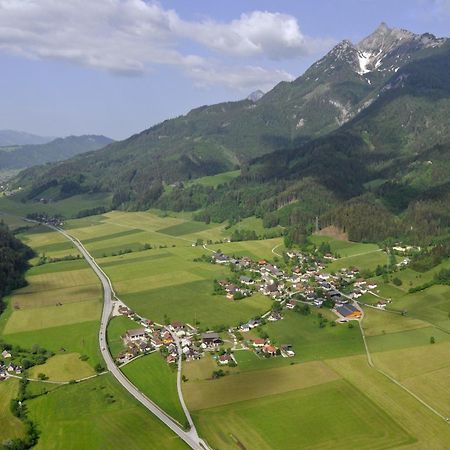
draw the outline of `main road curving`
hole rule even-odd
[[[46,225],[63,235],[74,244],[94,271],[102,284],[104,297],[100,328],[99,333],[99,344],[100,350],[108,370],[125,389],[137,400],[168,427],[184,441],[189,446],[195,450],[204,450],[209,448],[204,441],[200,439],[192,420],[189,421],[191,427],[189,431],[184,430],[164,411],[134,386],[125,376],[116,365],[110,353],[108,348],[106,335],[107,325],[113,309],[113,298],[116,297],[110,280],[94,259],[80,241],[66,232],[62,229],[51,225]]]

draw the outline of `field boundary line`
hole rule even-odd
[[[369,367],[375,370],[382,375],[398,386],[414,398],[420,403],[432,412],[443,420],[448,424],[450,423],[450,419],[442,414],[412,391],[407,387],[393,377],[374,365],[368,346],[366,339],[365,333],[362,325],[362,321],[364,318],[364,310],[363,314],[360,320],[358,321],[366,352]]]

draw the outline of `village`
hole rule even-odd
[[[334,256],[327,253],[321,257],[296,251],[288,251],[285,256],[284,270],[264,259],[254,261],[247,256],[239,257],[227,255],[221,252],[213,252],[211,256],[204,255],[201,262],[230,266],[230,278],[214,281],[213,295],[222,295],[229,301],[241,301],[257,292],[274,300],[273,308],[261,316],[252,318],[236,327],[229,328],[226,333],[222,330],[208,330],[202,333],[194,326],[177,321],[163,325],[139,316],[125,305],[118,305],[118,314],[128,317],[139,323],[141,328],[130,329],[122,336],[124,349],[115,359],[119,366],[126,364],[135,358],[159,350],[169,364],[175,364],[180,357],[187,361],[199,359],[208,354],[212,354],[218,366],[236,366],[237,362],[233,355],[234,350],[247,350],[266,358],[283,357],[287,358],[295,356],[295,350],[288,342],[276,346],[266,337],[245,337],[254,329],[269,322],[283,321],[283,310],[298,310],[302,305],[308,308],[329,308],[336,316],[336,323],[341,324],[360,319],[363,313],[357,300],[366,293],[373,294],[377,301],[373,307],[383,310],[390,299],[383,299],[374,292],[377,286],[361,278],[357,268],[343,269],[333,274],[326,273],[326,262],[334,260]]]

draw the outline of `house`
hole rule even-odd
[[[275,356],[277,351],[277,348],[274,346],[270,344],[265,344],[263,348],[263,353],[269,356]]]
[[[254,328],[260,325],[261,321],[257,319],[253,319],[248,322],[248,324],[250,329]]]
[[[253,279],[247,276],[242,276],[240,277],[240,281],[242,284],[249,285],[253,285],[255,283]]]
[[[258,338],[252,341],[254,342],[252,343],[253,347],[257,348],[264,347],[265,343],[266,345],[266,340],[262,338]]]
[[[184,324],[182,322],[178,321],[175,321],[171,323],[169,328],[173,331],[176,332],[181,330],[184,329]]]
[[[166,358],[166,362],[169,364],[177,363],[176,362],[176,357],[172,355],[168,355]]]
[[[6,350],[3,350],[2,354],[1,354],[4,359],[8,358],[12,358],[10,357],[12,356],[10,352]]]
[[[218,361],[220,365],[226,365],[230,363],[230,362],[234,362],[234,357],[233,359],[232,355],[225,354],[219,356]]]
[[[208,332],[210,333],[203,333],[201,337],[202,337],[202,344],[203,348],[210,347],[216,347],[223,343],[223,342],[218,333],[212,332]]]
[[[240,331],[245,332],[251,331],[250,330],[250,328],[248,323],[247,323],[240,325]]]
[[[287,302],[286,307],[288,309],[294,309],[297,303],[296,301],[291,299]]]
[[[230,258],[222,253],[214,253],[212,256],[212,260],[217,264],[225,264],[229,262]]]
[[[280,313],[275,311],[274,311],[268,316],[267,320],[273,322],[277,321],[282,320],[282,317]]]
[[[313,301],[314,306],[319,307],[317,308],[321,308],[324,302],[324,299],[320,298],[318,298]]]
[[[260,266],[264,266],[268,264],[268,262],[264,259],[262,259],[258,261],[258,265]]]
[[[357,319],[361,318],[362,314],[362,312],[354,306],[350,304],[346,304],[348,305],[344,305],[336,307],[336,311],[341,315],[347,319]]]
[[[145,328],[138,328],[140,329],[129,330],[126,332],[125,337],[126,340],[134,342],[135,341],[141,340],[145,338],[146,334]]]

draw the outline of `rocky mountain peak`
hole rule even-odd
[[[246,99],[252,101],[252,102],[256,102],[260,100],[265,94],[263,91],[258,89],[259,90],[254,91],[248,95]]]

